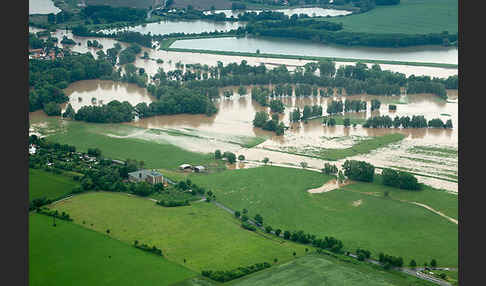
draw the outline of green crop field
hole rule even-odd
[[[29,217],[29,286],[59,286],[69,285],[73,286],[100,285],[170,285],[198,274],[180,265],[175,264],[153,254],[138,249],[100,233],[81,227],[71,222],[56,220],[57,227],[52,227],[52,218],[33,213]]]
[[[419,265],[434,258],[443,266],[458,266],[458,228],[456,224],[424,208],[405,202],[354,192],[338,190],[319,194],[309,194],[306,190],[318,187],[331,178],[313,171],[268,166],[255,168],[227,171],[209,175],[193,175],[189,178],[195,183],[212,190],[216,195],[218,201],[236,210],[248,209],[250,217],[260,212],[264,219],[264,223],[285,230],[302,230],[321,236],[333,236],[343,241],[345,247],[353,251],[358,247],[372,250],[372,256],[377,257],[380,252],[403,257],[407,264],[413,258]],[[433,205],[430,201],[432,197],[428,196],[428,204]]]
[[[29,168],[29,199],[30,201],[37,198],[45,197],[48,199],[54,199],[71,192],[73,188],[79,186],[79,184],[67,176],[50,173],[42,170]]]
[[[396,273],[388,272],[375,266],[367,265],[363,263],[351,262],[345,262],[322,255],[310,255],[285,263],[240,279],[228,284],[234,286],[262,286],[266,285],[281,286],[328,285],[367,285],[371,286],[400,285],[408,286],[413,285],[434,285],[430,283],[401,273]]]
[[[452,33],[458,33],[458,0],[401,0],[399,5],[387,6],[376,6],[373,10],[360,14],[331,18],[324,18],[325,21],[339,22],[343,23],[344,30],[355,32],[380,33],[396,33],[415,34],[438,33],[445,31]]]
[[[272,235],[265,235],[259,232],[255,233],[243,229],[235,218],[213,204],[202,202],[194,203],[190,206],[168,208],[156,205],[153,201],[144,198],[129,196],[123,193],[96,192],[78,195],[57,204],[52,208],[69,213],[76,223],[103,233],[108,229],[113,237],[127,243],[132,243],[137,240],[150,246],[154,245],[161,249],[168,260],[182,264],[187,267],[198,272],[204,269],[217,270],[227,270],[256,263],[267,262],[272,263],[275,258],[283,262],[292,259],[294,249],[299,257],[305,254],[305,246],[284,241]]]

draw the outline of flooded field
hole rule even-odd
[[[100,32],[107,33],[112,33],[120,31],[132,31],[139,32],[143,34],[162,35],[174,33],[198,33],[220,31],[228,31],[245,25],[243,23],[235,22],[220,22],[197,20],[192,21],[188,20],[183,21],[163,21],[152,23],[145,24],[132,27],[119,28],[115,29],[110,29],[100,30]]]
[[[299,14],[297,15],[303,14],[307,15],[311,17],[322,17],[331,16],[329,17],[342,16],[347,15],[353,12],[345,10],[328,9],[317,7],[311,7],[309,8],[302,8],[280,9],[276,9],[271,11],[278,12],[283,12],[286,16],[291,16],[294,14]],[[206,15],[214,13],[216,14],[223,13],[228,17],[233,17],[237,18],[241,14],[245,12],[256,12],[258,14],[264,10],[240,10],[236,11],[230,10],[215,10],[213,11],[203,11]]]
[[[206,54],[186,52],[176,52],[151,49],[143,47],[142,50],[148,53],[150,59],[143,59],[138,56],[134,64],[138,67],[144,68],[148,75],[154,75],[161,66],[166,71],[175,70],[177,61],[183,64],[198,64],[212,66],[216,66],[218,61],[222,61],[225,65],[235,62],[240,63],[243,59],[250,65],[258,65],[262,63],[269,69],[285,64],[289,70],[293,70],[298,66],[302,66],[311,61],[304,60],[290,59],[267,58],[236,56]],[[105,53],[107,49],[112,48],[117,41],[113,39],[92,37],[78,37],[73,35],[70,31],[62,30],[57,30],[51,35],[61,40],[65,35],[81,45],[67,45],[57,44],[73,51],[81,53],[89,52],[96,58],[96,53],[99,49],[91,47],[87,47],[87,40],[91,41],[96,40],[102,44]],[[380,64],[382,69],[403,73],[407,76],[413,74],[418,75],[427,75],[433,77],[446,77],[458,74],[458,68],[444,68],[398,65]],[[29,32],[34,33],[45,30],[29,26]],[[351,65],[354,63],[346,62],[336,62],[336,66],[347,65]],[[128,46],[126,43],[118,42],[124,48]],[[156,59],[163,59],[163,63],[156,63]],[[370,68],[373,64],[367,64]]]
[[[220,112],[210,117],[203,115],[191,115],[157,116],[119,125],[124,126],[124,132],[120,133],[116,130],[102,130],[106,136],[117,138],[136,138],[148,141],[173,144],[192,151],[209,152],[219,149],[245,155],[247,161],[237,166],[233,165],[228,168],[245,168],[257,165],[265,157],[269,157],[271,164],[299,168],[300,162],[306,161],[311,169],[318,170],[323,167],[325,161],[312,155],[321,150],[349,148],[362,140],[397,132],[406,136],[403,140],[361,155],[345,158],[368,161],[378,167],[389,167],[411,172],[418,175],[418,180],[432,186],[458,192],[457,180],[458,112],[458,91],[448,90],[448,100],[444,101],[433,95],[428,94],[392,96],[394,97],[360,95],[329,98],[317,97],[287,97],[281,98],[286,107],[285,112],[279,117],[289,127],[284,136],[275,136],[275,133],[252,127],[252,122],[255,112],[266,109],[251,100],[249,87],[247,96],[240,96],[234,87],[234,97],[218,99],[215,103]],[[424,115],[427,119],[440,118],[444,121],[448,119],[452,120],[454,128],[450,130],[426,128],[418,129],[379,129],[339,126],[329,127],[323,126],[320,119],[311,120],[307,123],[289,124],[289,111],[296,107],[302,108],[306,105],[322,105],[324,112],[331,99],[360,99],[368,102],[368,111],[358,113],[349,113],[350,117],[364,119],[376,115],[403,116]],[[249,65],[265,64],[269,69],[285,63],[290,71],[311,61],[215,55],[181,52],[171,52],[142,48],[149,53],[149,59],[136,58],[135,65],[140,68],[144,68],[149,75],[155,74],[160,66],[166,71],[176,69],[176,63],[216,66],[219,60],[225,64],[246,60]],[[73,108],[77,111],[81,106],[105,104],[112,100],[127,101],[134,105],[141,102],[150,103],[153,99],[144,89],[132,84],[95,80],[72,83],[65,91]],[[427,75],[434,77],[446,77],[457,73],[457,69],[387,65],[381,64],[381,68],[406,74]],[[87,41],[96,39],[102,44],[105,51],[118,41],[111,39],[73,36],[70,31],[58,30],[52,34],[60,40],[65,35],[82,44],[69,47],[74,51],[83,53],[90,52],[96,57],[97,49],[87,47]],[[43,135],[55,133],[57,130],[45,124],[47,117],[42,111],[30,113],[31,126],[29,131],[34,134]],[[381,109],[372,113],[369,109],[370,101],[375,98],[382,102]],[[388,111],[388,104],[397,104],[397,110],[393,112]],[[373,53],[365,53],[358,48],[363,58],[372,58]],[[345,160],[330,162],[340,166]],[[29,31],[36,32],[41,30],[29,26]],[[354,64],[337,62],[336,66]],[[64,126],[70,121],[59,119]],[[164,63],[156,63],[156,59],[162,59]],[[411,55],[406,50],[401,56]],[[119,43],[125,48],[126,43]],[[392,60],[400,60],[396,56]],[[439,50],[438,55],[444,52]]]
[[[75,111],[79,110],[82,106],[93,105],[100,105],[109,103],[110,101],[117,100],[121,102],[127,101],[134,106],[139,103],[144,102],[148,104],[155,100],[147,91],[145,88],[141,88],[134,84],[130,83],[115,82],[108,80],[85,80],[81,81],[75,82],[63,91],[69,98],[69,102]]]
[[[453,47],[435,47],[431,46],[399,48],[381,48],[359,47],[349,47],[316,43],[289,39],[244,37],[242,38],[230,37],[225,38],[199,39],[178,40],[171,45],[171,48],[198,49],[203,50],[246,52],[254,53],[258,50],[262,53],[292,55],[300,55],[360,59],[386,60],[416,62],[442,63],[453,64],[458,64],[458,49]]]
[[[310,120],[307,124],[301,123],[289,124],[288,112],[294,108],[317,104],[323,106],[324,111],[331,98],[311,97],[298,98],[294,97],[281,98],[287,108],[280,118],[286,125],[290,125],[284,136],[277,136],[272,132],[253,127],[252,122],[255,112],[267,109],[250,99],[250,95],[240,96],[236,93],[232,98],[222,98],[214,102],[219,110],[214,116],[184,114],[168,116],[158,116],[142,119],[121,125],[129,127],[123,134],[102,130],[106,136],[118,138],[134,138],[156,142],[173,144],[188,150],[207,153],[219,149],[245,155],[248,161],[260,161],[267,156],[272,163],[289,166],[298,166],[303,161],[307,162],[310,168],[320,170],[326,161],[314,155],[316,151],[349,148],[362,140],[397,132],[405,135],[405,139],[367,153],[330,162],[339,166],[347,159],[365,160],[379,167],[389,167],[415,173],[419,175],[419,181],[441,188],[457,192],[457,170],[458,164],[457,151],[458,141],[457,92],[450,92],[450,100],[444,101],[432,95],[405,95],[393,97],[380,97],[364,95],[342,97],[368,101],[368,111],[349,114],[354,117],[363,118],[376,115],[404,116],[423,115],[428,119],[439,117],[445,120],[452,119],[454,128],[450,130],[426,128],[414,129],[382,129],[364,128],[359,125],[355,127],[345,127],[341,125],[331,127],[323,126],[320,119]],[[136,86],[99,81],[85,81],[72,85],[65,91],[76,110],[82,105],[78,97],[90,104],[90,99],[103,93],[103,99],[106,104],[109,96],[120,100],[131,100],[132,104],[140,102],[150,102],[151,98]],[[42,126],[43,119],[40,111],[39,114],[31,113],[31,122],[37,122],[32,132],[38,132],[40,128],[51,132],[49,127]],[[378,98],[383,102],[380,111],[369,112],[369,101],[374,98]],[[389,113],[387,103],[400,103],[394,113]],[[248,143],[253,148],[246,148]]]
[[[34,14],[47,14],[52,13],[56,14],[62,10],[55,6],[53,1],[51,0],[29,0],[29,15]]]

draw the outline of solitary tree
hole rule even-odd
[[[432,259],[430,263],[430,266],[435,268],[437,265],[437,263],[435,259]]]
[[[293,254],[294,258],[296,256],[296,252],[294,250]]]
[[[278,261],[278,259],[276,258],[274,258],[274,263],[277,263]]]
[[[272,227],[268,225],[265,227],[265,231],[268,233],[270,233],[272,231]]]
[[[239,161],[244,161],[245,160],[245,156],[243,155],[239,155],[238,158]]]
[[[300,163],[300,164],[303,169],[307,168],[308,164],[307,162],[303,161],[301,162]]]
[[[241,215],[242,214],[238,211],[234,211],[236,212],[234,214],[236,218],[239,218]]]
[[[278,236],[280,236],[281,232],[282,232],[281,229],[276,229],[275,231],[275,235]]]
[[[265,165],[269,162],[269,158],[267,157],[266,156],[263,160],[263,161]]]
[[[410,262],[409,266],[412,268],[415,268],[417,265],[415,260],[413,258]]]
[[[249,211],[245,208],[242,210],[243,214],[247,214],[248,212]]]
[[[221,157],[222,155],[220,150],[219,149],[215,151],[215,159],[221,159]]]

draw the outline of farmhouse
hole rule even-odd
[[[128,173],[129,179],[129,181],[136,182],[140,182],[144,181],[149,183],[151,184],[164,183],[164,178],[162,174],[154,170],[149,170],[143,169],[145,170],[139,170],[134,172]]]

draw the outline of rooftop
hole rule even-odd
[[[141,174],[143,178],[144,178],[149,175],[154,176],[163,176],[162,174],[154,170],[150,170],[144,169],[145,170],[140,170],[128,173],[129,176],[132,176],[139,177],[139,174]]]

